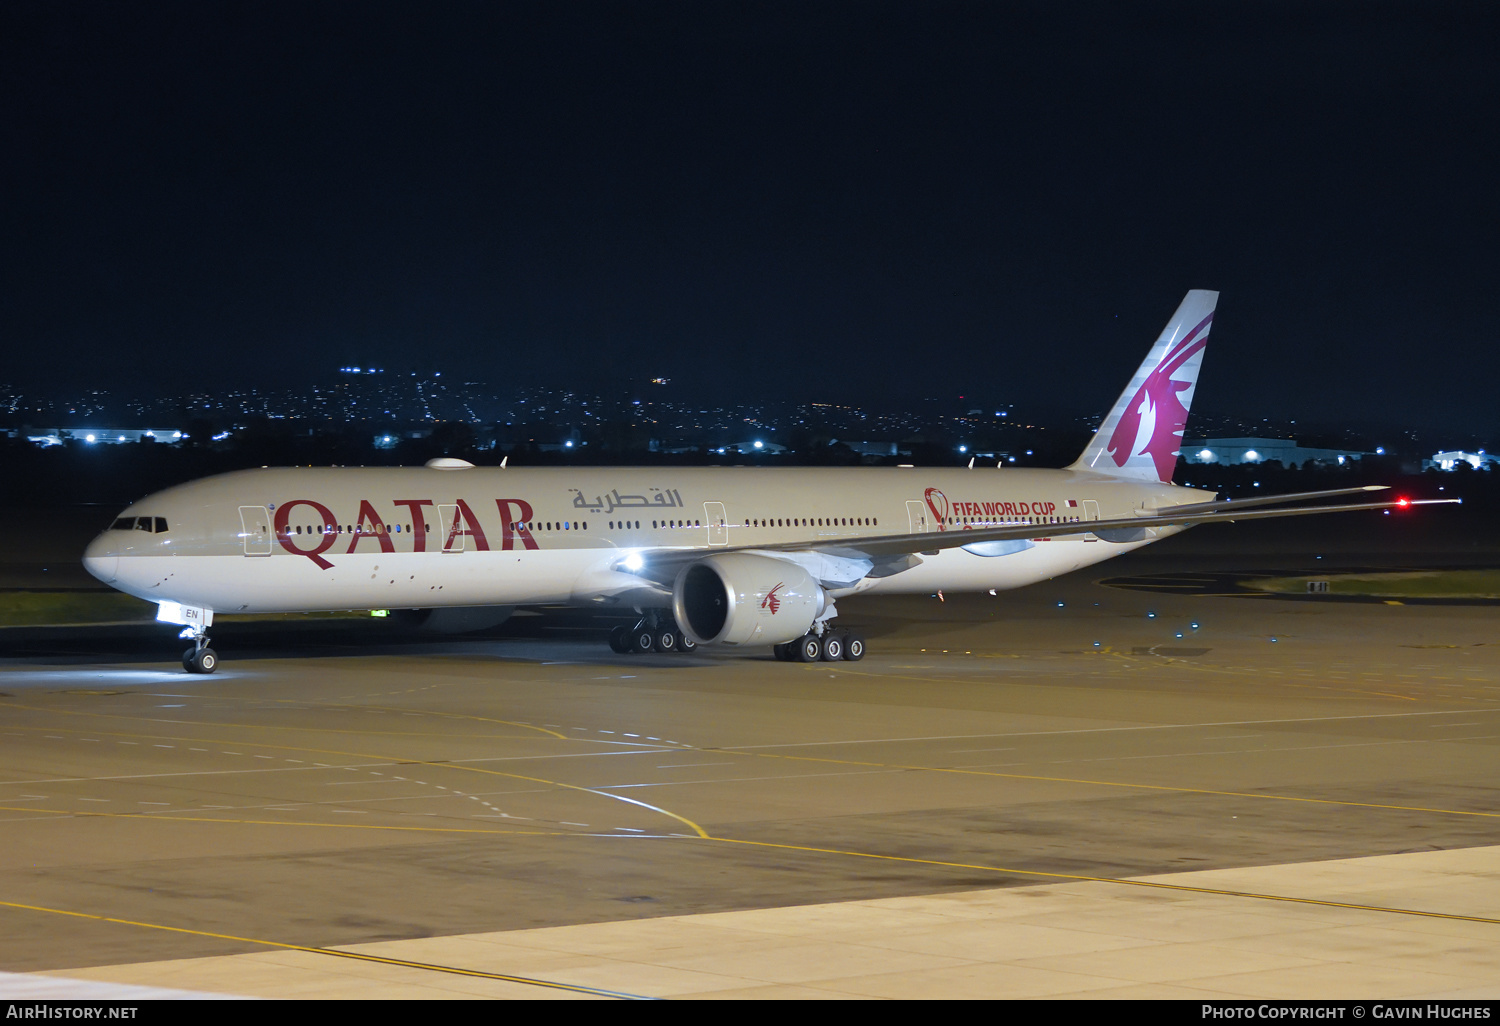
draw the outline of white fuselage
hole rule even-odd
[[[1075,471],[1011,469],[942,470],[907,468],[473,468],[451,470],[428,468],[288,468],[236,472],[181,485],[146,497],[123,511],[119,522],[151,526],[107,529],[89,546],[84,563],[101,580],[142,599],[233,613],[590,602],[621,591],[619,581],[631,554],[778,547],[767,555],[795,562],[817,557],[783,550],[790,543],[816,554],[861,539],[1017,523],[1037,526],[1035,537],[1003,555],[979,555],[957,547],[924,554],[910,568],[831,589],[831,598],[859,592],[899,593],[1016,588],[1119,555],[1175,530],[1159,527],[1125,543],[1084,535],[1048,537],[1050,523],[1128,517],[1153,509],[1212,498],[1202,491]]]

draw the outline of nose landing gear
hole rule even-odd
[[[213,673],[217,666],[217,656],[213,649],[208,646],[208,639],[205,628],[200,627],[189,627],[180,633],[178,637],[192,637],[194,646],[185,651],[182,658],[182,665],[188,673],[206,674]]]

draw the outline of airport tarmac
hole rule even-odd
[[[1080,575],[1010,593],[842,602],[843,618],[867,627],[871,653],[862,663],[781,664],[765,653],[622,658],[605,648],[600,619],[581,614],[522,617],[482,637],[403,640],[381,624],[225,625],[214,633],[223,668],[210,678],[182,674],[171,632],[156,626],[40,631],[0,639],[0,970],[254,996],[896,996],[1495,997],[1500,988],[1500,805],[1500,639],[1495,605],[1350,602],[1218,594],[1171,584],[1207,571],[1321,568],[1313,553],[1225,555],[1182,548],[1125,557]]]

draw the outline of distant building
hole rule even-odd
[[[1241,437],[1237,438],[1218,438],[1184,439],[1181,450],[1183,459],[1190,464],[1211,465],[1263,464],[1275,461],[1287,467],[1301,467],[1308,464],[1343,465],[1367,455],[1379,454],[1352,449],[1328,449],[1301,446],[1293,439]]]
[[[902,454],[896,442],[874,441],[848,441],[843,443],[856,453],[862,456],[894,456]]]
[[[5,432],[11,437],[20,437],[40,447],[60,445],[69,440],[91,444],[117,444],[138,442],[146,438],[162,444],[178,444],[185,436],[181,431],[166,429],[112,428],[47,428],[25,427]]]
[[[1500,463],[1500,457],[1480,450],[1476,453],[1455,450],[1435,453],[1431,459],[1423,460],[1423,469],[1435,469],[1443,471],[1454,471],[1460,462],[1466,463],[1474,470],[1491,470],[1496,463]]]

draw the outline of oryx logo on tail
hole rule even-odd
[[[1159,480],[1171,480],[1189,407],[1179,399],[1179,394],[1195,387],[1196,372],[1189,380],[1174,379],[1173,374],[1204,349],[1213,314],[1209,314],[1186,336],[1172,347],[1166,356],[1148,376],[1125,409],[1108,443],[1107,447],[1117,466],[1123,467],[1132,455],[1149,455],[1154,462]]]
[[[1169,482],[1172,478],[1209,332],[1213,322],[1218,293],[1193,289],[1185,298],[1082,454],[1070,469],[1139,480]]]

